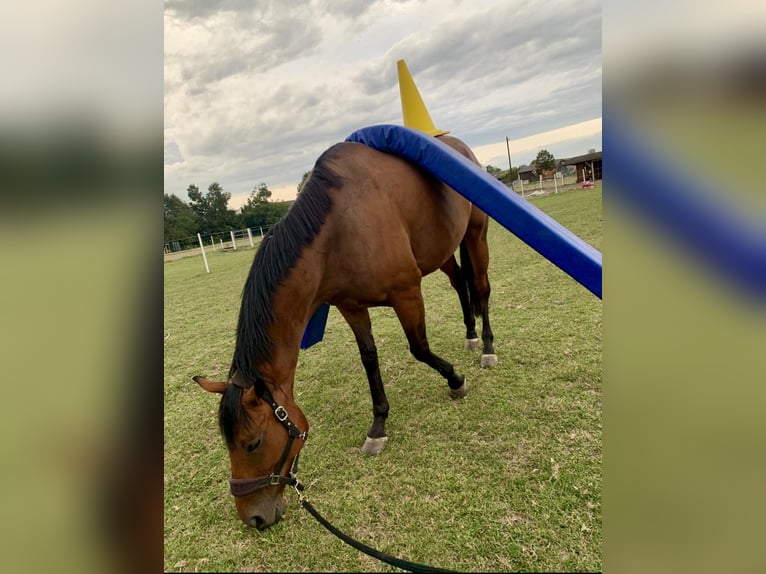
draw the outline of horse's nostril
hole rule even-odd
[[[262,517],[257,515],[252,517],[251,521],[251,525],[255,526],[258,530],[264,530],[267,526],[265,519]]]

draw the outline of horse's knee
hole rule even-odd
[[[378,355],[377,350],[374,344],[371,346],[360,350],[360,354],[362,362],[365,367],[377,365],[378,363]]]

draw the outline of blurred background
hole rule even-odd
[[[0,233],[2,345],[5,386],[0,444],[5,460],[1,486],[4,516],[0,538],[5,565],[25,571],[77,572],[160,569],[162,564],[161,261],[163,124],[162,3],[76,0],[64,3],[34,1],[0,8],[0,175]],[[604,571],[762,571],[766,565],[760,517],[764,514],[764,396],[766,333],[763,284],[758,282],[764,249],[759,232],[745,233],[745,259],[756,270],[748,286],[727,267],[694,247],[701,235],[684,240],[673,229],[682,228],[653,210],[658,188],[666,197],[683,188],[680,205],[712,204],[726,223],[724,231],[765,228],[764,155],[766,139],[766,5],[738,0],[719,4],[605,1],[603,7],[605,207],[604,344]],[[634,151],[645,179],[623,160]],[[610,171],[610,141],[621,150]]]
[[[766,173],[763,160],[766,136],[766,4],[736,0],[728,3],[666,2],[603,2],[604,156],[607,166],[612,153],[615,170],[605,175],[604,326],[604,570],[608,572],[672,572],[761,571],[766,565],[766,552],[759,541],[766,504],[762,492],[765,474],[764,439],[766,319]]]
[[[0,444],[3,451],[1,553],[7,571],[102,572],[160,570],[162,557],[162,425],[161,352],[162,306],[160,245],[162,238],[162,3],[77,0],[67,3],[34,1],[26,3],[4,3],[0,11],[0,178],[1,341],[5,396],[2,405]]]

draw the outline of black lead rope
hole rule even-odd
[[[300,491],[296,490],[299,495],[301,505],[323,526],[333,534],[354,548],[376,559],[401,569],[415,573],[454,572],[454,571],[424,565],[400,559],[379,551],[358,541],[343,533],[322,517]]]

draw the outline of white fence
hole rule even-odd
[[[203,241],[206,247],[215,250],[225,249],[223,250],[235,249],[244,245],[251,247],[261,238],[267,233],[272,226],[262,226],[201,235]],[[198,237],[195,235],[182,238],[169,240],[164,242],[164,253],[167,254],[198,248]]]
[[[201,243],[206,250],[221,251],[235,250],[239,248],[247,248],[254,247],[273,225],[268,225],[208,234],[199,234],[192,236],[164,241],[164,255],[185,254],[193,255],[195,250],[199,253]]]
[[[515,192],[525,197],[536,194],[551,192],[557,193],[562,187],[577,184],[577,178],[576,174],[566,175],[560,172],[556,172],[555,177],[547,178],[539,176],[537,181],[524,181],[520,179],[515,180],[511,187]]]

